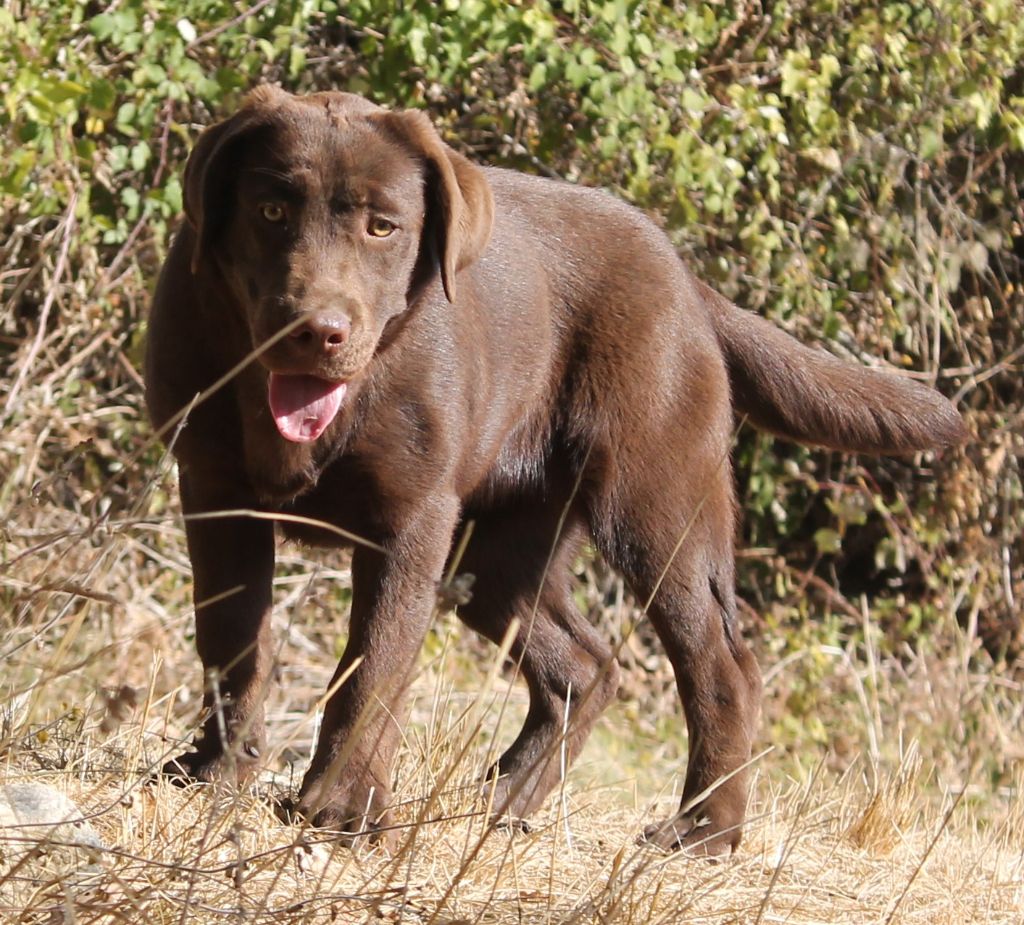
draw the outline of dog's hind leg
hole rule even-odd
[[[603,506],[593,506],[594,536],[609,562],[624,575],[653,624],[672,663],[688,726],[689,755],[680,811],[665,821],[648,827],[643,838],[665,848],[683,848],[694,853],[713,855],[728,852],[739,843],[747,799],[749,759],[759,713],[761,682],[756,662],[741,638],[735,614],[732,538],[733,512],[728,467],[711,461],[686,482],[692,496],[666,491],[665,486],[680,483],[659,474],[658,460],[636,469]]]
[[[572,598],[572,565],[586,534],[579,513],[571,509],[562,523],[559,502],[516,500],[513,505],[478,518],[468,549],[458,568],[476,576],[472,600],[459,608],[459,616],[468,626],[499,644],[516,617],[520,621],[509,655],[520,667],[529,689],[530,703],[525,723],[517,738],[490,770],[494,812],[520,820],[536,810],[560,779],[561,770],[578,755],[602,709],[613,699],[618,683],[618,668],[608,645],[581,615]]]

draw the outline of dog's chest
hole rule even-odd
[[[423,429],[411,427],[403,414],[370,414],[340,420],[338,428],[309,444],[295,444],[282,439],[260,415],[245,430],[245,459],[248,476],[263,504],[272,509],[329,525],[321,529],[310,524],[285,526],[286,535],[318,545],[348,545],[345,533],[370,539],[391,532],[407,513],[440,491],[451,462],[435,447],[425,446]]]

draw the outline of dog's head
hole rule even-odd
[[[364,371],[376,352],[386,325],[400,318],[437,276],[449,301],[456,301],[456,274],[480,256],[489,239],[494,205],[484,174],[443,142],[422,112],[389,112],[356,95],[331,92],[299,97],[267,85],[254,91],[237,114],[202,133],[185,171],[185,210],[195,233],[194,273],[208,263],[222,275],[242,308],[255,348],[277,335],[279,339],[259,356],[268,373],[269,402],[280,433],[287,439],[304,442],[317,439],[339,410],[348,382]]]

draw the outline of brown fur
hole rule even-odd
[[[847,364],[801,344],[695,281],[661,232],[637,211],[601,192],[474,165],[443,144],[422,113],[388,111],[339,92],[298,98],[267,86],[253,93],[239,113],[202,134],[186,170],[187,224],[174,242],[154,298],[146,373],[148,405],[160,427],[255,348],[293,322],[298,325],[192,413],[175,446],[185,513],[251,507],[317,518],[373,543],[354,546],[351,628],[339,674],[359,664],[327,703],[318,745],[298,802],[318,823],[352,831],[385,824],[404,690],[431,616],[436,586],[464,523],[476,528],[459,569],[476,575],[473,600],[458,611],[468,625],[496,642],[520,619],[513,650],[530,688],[530,709],[522,732],[492,771],[496,810],[521,818],[536,808],[557,781],[564,716],[569,705],[568,758],[574,758],[616,687],[617,670],[608,645],[583,619],[573,602],[571,564],[588,535],[644,602],[674,667],[689,730],[690,750],[680,813],[646,832],[656,843],[719,854],[738,844],[747,796],[746,772],[759,710],[759,672],[739,633],[733,586],[733,495],[728,456],[736,409],[764,428],[794,439],[848,450],[903,452],[958,442],[964,434],[959,416],[940,395],[905,379]],[[228,747],[241,774],[257,762],[263,735],[262,703],[270,669],[268,629],[275,532],[266,521],[241,518],[186,521],[195,581],[197,645],[205,669],[219,671],[229,741],[209,716],[196,750],[174,765],[203,780],[224,772]],[[268,371],[349,382],[341,410],[321,437],[305,444],[283,440],[268,409]],[[339,543],[328,531],[282,524],[284,534],[310,542]],[[371,238],[367,224],[382,215],[398,229],[384,239]],[[272,225],[260,208],[267,202],[282,204],[288,219]]]

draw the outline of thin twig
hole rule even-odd
[[[274,0],[259,0],[253,6],[245,10],[234,18],[217,26],[194,39],[186,46],[186,52],[190,52],[200,45],[233,28],[271,4]]]
[[[54,303],[60,283],[65,271],[76,221],[75,215],[78,199],[78,191],[72,188],[63,222],[63,238],[54,271],[53,279],[40,313],[36,335],[21,365],[17,376],[8,394],[4,410],[5,417],[11,413],[16,398],[26,377],[29,372],[42,345],[50,312]]]

